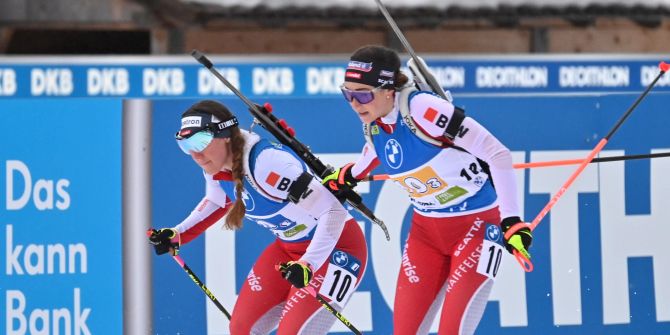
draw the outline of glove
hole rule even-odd
[[[357,185],[358,179],[354,178],[351,172],[351,168],[353,165],[353,163],[348,163],[342,167],[337,169],[332,173],[323,178],[322,183],[324,185],[334,194],[337,196],[341,191],[341,187],[345,185],[352,189]]]
[[[173,255],[177,255],[179,250],[180,242],[179,234],[177,230],[173,228],[163,228],[158,230],[154,229],[151,229],[147,231],[148,238],[150,243],[154,246],[154,249],[157,255],[161,255],[169,252]]]
[[[313,270],[309,264],[303,261],[292,261],[285,263],[281,263],[275,268],[281,272],[283,278],[289,281],[294,287],[298,288],[302,288],[308,286],[309,282],[312,278],[313,274]]]
[[[531,230],[527,227],[525,227],[518,230],[508,239],[505,238],[505,246],[508,251],[512,254],[515,249],[528,259],[532,258],[528,250],[532,243],[532,239],[533,239]],[[501,223],[501,228],[503,232],[503,236],[512,226],[522,222],[519,216],[504,218]]]

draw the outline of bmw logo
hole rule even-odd
[[[495,242],[499,240],[500,238],[501,233],[499,227],[495,225],[489,224],[491,225],[487,225],[486,232],[488,239]]]
[[[333,253],[332,256],[333,263],[342,267],[346,266],[348,262],[348,256],[347,254],[343,252],[338,250]]]
[[[253,199],[249,193],[244,189],[243,189],[241,194],[243,203],[244,203],[246,210],[247,211],[251,211],[255,208],[255,204]]]
[[[396,169],[400,167],[402,163],[403,159],[403,155],[402,148],[399,142],[394,139],[389,139],[384,146],[386,162],[391,168]]]

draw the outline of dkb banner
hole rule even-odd
[[[506,255],[477,334],[670,334],[670,256],[666,242],[670,234],[670,181],[664,176],[670,169],[670,158],[657,159],[590,164],[536,229],[532,250],[535,270],[525,274],[511,256]],[[456,96],[455,102],[486,127],[513,151],[515,162],[523,162],[583,158],[611,128],[636,98],[638,94],[586,95],[540,96]],[[360,287],[343,313],[358,328],[366,334],[392,334],[392,310],[396,280],[401,264],[402,247],[407,235],[411,211],[405,194],[390,182],[372,182],[358,187],[366,203],[389,226],[391,241],[387,243],[380,229],[354,213],[364,229],[369,245],[369,266]],[[153,127],[153,224],[160,227],[177,225],[193,208],[204,194],[203,176],[197,165],[177,147],[173,136],[179,127],[179,114],[197,100],[159,100],[154,102]],[[191,243],[182,247],[182,257],[228,310],[232,311],[239,288],[246,281],[255,279],[248,273],[255,259],[273,237],[270,233],[247,221],[242,231],[224,231],[219,224]],[[364,142],[358,118],[340,96],[313,98],[272,98],[275,114],[295,128],[298,137],[324,161],[336,166],[355,159]],[[226,334],[228,329],[225,317],[179,267],[167,256],[154,256],[154,322],[156,334]],[[665,125],[670,124],[670,94],[653,92],[638,108],[611,139],[601,155],[606,156],[670,151],[670,138]],[[560,167],[517,170],[520,197],[526,220],[532,220],[577,167]],[[237,98],[227,97],[220,100],[236,113],[244,127],[252,125],[249,113]],[[332,333],[348,333],[338,321]],[[257,125],[253,130],[266,134]]]
[[[121,214],[121,101],[105,99],[75,99],[63,100],[43,99],[39,100],[0,100],[0,122],[3,126],[0,136],[0,233],[1,257],[0,292],[4,300],[1,308],[0,333],[9,335],[30,334],[121,334],[123,329],[122,307]]]

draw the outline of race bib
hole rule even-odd
[[[392,178],[395,181],[408,192],[410,197],[415,198],[428,196],[441,191],[448,186],[447,182],[440,178],[433,168],[426,166],[412,173]]]
[[[351,255],[343,251],[335,249],[331,255],[324,281],[319,291],[319,294],[330,299],[331,302],[336,304],[341,307],[349,298],[356,288],[361,265],[360,261]]]
[[[477,267],[477,272],[490,278],[493,279],[497,276],[504,253],[504,248],[502,244],[502,233],[499,226],[492,224],[486,223],[486,229],[484,239],[482,245],[482,250]]]

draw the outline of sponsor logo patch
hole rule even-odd
[[[425,112],[423,116],[424,118],[432,123],[434,122],[435,118],[438,114],[438,112],[434,109],[430,107],[425,111]]]
[[[267,177],[265,181],[268,184],[274,187],[279,179],[280,177],[279,175],[274,172],[270,172]]]
[[[281,191],[285,191],[288,189],[292,182],[292,180],[288,178],[284,177],[281,176],[276,173],[271,171],[268,175],[265,181],[267,184]]]
[[[357,61],[350,61],[348,64],[347,70],[355,70],[364,72],[368,72],[372,70],[372,63],[368,63]]]
[[[487,224],[486,231],[486,238],[491,241],[496,242],[500,241],[501,232],[499,227],[495,225],[491,224]]]
[[[352,72],[347,71],[345,74],[345,77],[350,78],[360,79],[361,78],[361,74],[360,73]]]
[[[288,238],[292,237],[299,233],[307,228],[307,226],[303,224],[299,224],[294,227],[283,232],[283,235]]]
[[[245,206],[246,210],[246,211],[250,212],[251,210],[252,212],[255,207],[255,203],[249,192],[247,190],[243,189],[241,194],[242,200]]]
[[[399,142],[394,139],[390,139],[385,145],[384,149],[385,151],[385,155],[386,161],[389,166],[394,169],[398,169],[401,165],[403,160],[403,153],[402,148]]]
[[[382,70],[380,72],[380,76],[387,77],[391,77],[391,79],[394,75],[394,72],[390,71]]]
[[[201,116],[187,116],[182,119],[181,129],[189,127],[200,127],[202,118]]]
[[[468,193],[468,191],[458,186],[453,186],[442,193],[436,196],[436,198],[441,204],[445,204],[459,197]]]
[[[342,267],[346,266],[348,262],[348,255],[345,253],[341,251],[337,250],[332,255],[332,257],[333,263],[338,265]]]

